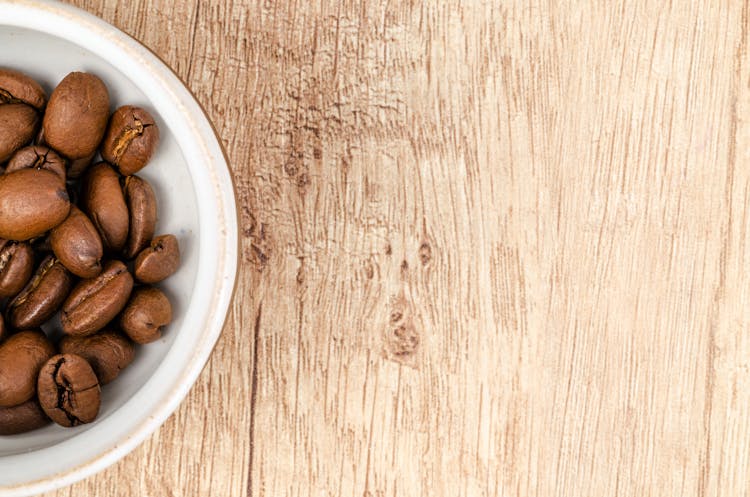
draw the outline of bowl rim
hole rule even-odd
[[[32,481],[4,486],[0,483],[0,496],[20,496],[36,494],[64,487],[94,474],[117,462],[133,450],[162,425],[175,411],[197,380],[218,340],[226,320],[238,284],[239,250],[238,198],[226,151],[216,130],[199,101],[177,74],[157,55],[134,38],[103,20],[77,7],[50,0],[0,0],[0,8],[24,15],[4,16],[0,24],[25,29],[37,29],[33,24],[38,14],[54,18],[62,24],[74,26],[83,33],[115,45],[121,56],[147,66],[151,77],[174,96],[173,104],[178,104],[182,113],[191,120],[194,133],[190,138],[199,140],[203,149],[207,152],[205,160],[210,166],[211,187],[214,192],[218,219],[216,227],[221,243],[217,244],[217,275],[211,301],[207,306],[205,321],[207,325],[200,336],[194,353],[185,358],[185,363],[179,364],[181,371],[169,392],[149,415],[129,429],[127,433],[109,442],[109,448],[79,465]],[[42,31],[53,36],[68,39],[64,29]],[[175,137],[180,145],[186,138]],[[89,49],[101,56],[96,49]]]

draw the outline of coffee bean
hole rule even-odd
[[[4,240],[0,240],[0,297],[8,297],[16,295],[30,279],[34,266],[34,253],[29,243]]]
[[[171,275],[178,269],[180,261],[179,243],[174,235],[169,234],[157,237],[153,239],[148,247],[139,253],[135,261],[134,268],[134,273],[137,280],[141,282],[151,284],[159,282]]]
[[[120,318],[120,325],[124,332],[135,342],[141,344],[149,343],[159,339],[162,335],[161,328],[172,321],[172,307],[166,295],[155,287],[138,287],[133,293]]]
[[[149,183],[145,180],[137,176],[127,176],[124,181],[123,191],[129,211],[129,219],[130,223],[127,241],[123,253],[127,259],[132,259],[149,244],[154,235],[157,218],[157,206],[155,194]]]
[[[86,360],[79,356],[72,354],[61,354],[52,357],[46,362],[39,373],[38,380],[38,393],[40,404],[46,415],[59,425],[66,427],[71,427],[92,422],[98,414],[100,407],[100,387],[96,376],[92,368]]]
[[[25,329],[39,327],[55,314],[67,296],[72,286],[74,276],[53,256],[46,256],[31,279],[14,299],[10,301],[7,307],[6,316],[9,325],[18,329]]]
[[[87,216],[73,205],[66,220],[51,231],[49,239],[53,251],[62,264],[74,275],[84,278],[93,278],[102,271],[101,260],[103,253],[103,246],[98,232]]]
[[[54,348],[43,333],[38,331],[22,331],[11,336],[0,345],[0,407],[9,407],[21,404],[31,399],[36,391],[36,380],[38,372],[47,359],[56,353]]]
[[[89,335],[101,329],[113,319],[123,308],[127,302],[133,287],[133,279],[124,264],[119,261],[111,261],[106,263],[103,270],[99,276],[79,282],[73,289],[63,305],[61,317],[61,324],[64,333],[70,335]]]
[[[12,157],[15,152],[20,149],[31,141],[36,131],[39,120],[39,116],[33,108],[27,105],[20,103],[0,104],[0,164],[5,162]]]
[[[101,385],[109,383],[115,379],[125,367],[133,361],[135,352],[133,343],[127,338],[113,331],[105,331],[89,336],[64,336],[60,343],[60,351],[64,354],[76,354],[87,360],[94,370]]]
[[[40,112],[44,107],[46,102],[46,94],[40,84],[30,77],[18,71],[10,69],[0,69],[0,104],[15,103],[23,103],[32,107]]]
[[[6,168],[6,174],[15,171],[23,169],[29,169],[46,170],[55,173],[64,183],[66,179],[66,167],[64,159],[60,157],[57,153],[47,147],[38,145],[25,147],[16,152],[9,162]]]
[[[109,95],[106,87],[100,79],[92,74],[73,72],[66,76],[59,84],[52,93],[43,119],[44,139],[48,145],[69,159],[73,160],[93,157],[105,131],[109,114]]]
[[[159,131],[152,116],[144,109],[129,105],[118,108],[112,115],[101,149],[102,158],[116,167],[122,175],[132,175],[144,167],[150,159],[159,141]]]
[[[63,222],[68,215],[70,207],[69,197],[65,186],[57,175],[49,171],[32,169],[23,169],[0,176],[0,238],[23,241],[39,236]]]
[[[38,429],[50,423],[50,419],[44,413],[36,398],[32,399],[19,405],[11,407],[0,407],[0,436],[6,436],[24,433]]]
[[[85,177],[81,195],[81,203],[83,211],[87,213],[99,232],[103,243],[106,249],[112,252],[120,252],[126,243],[129,226],[129,215],[117,173],[106,163],[100,163],[90,168]]]

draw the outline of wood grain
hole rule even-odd
[[[742,496],[750,494],[750,279],[743,274],[750,257],[750,124],[748,1],[716,0],[407,1],[373,0],[254,1],[73,0],[141,40],[172,66],[194,91],[215,123],[228,151],[242,208],[242,270],[232,313],[212,359],[184,404],[156,435],[115,466],[90,479],[50,495],[227,496]]]

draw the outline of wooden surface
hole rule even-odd
[[[259,1],[74,0],[144,42],[174,68],[202,101],[227,147],[242,204],[242,271],[230,319],[210,362],[184,404],[156,435],[114,467],[53,496],[210,496],[744,496],[750,494],[750,277],[750,218],[750,61],[748,57],[748,2],[739,0],[419,1],[361,0]]]

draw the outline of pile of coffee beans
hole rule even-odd
[[[156,341],[172,318],[172,307],[166,295],[154,285],[177,271],[180,257],[177,238],[169,233],[156,236],[157,199],[149,182],[135,174],[147,165],[159,141],[159,130],[152,116],[144,109],[126,104],[111,113],[109,92],[101,78],[78,71],[67,75],[48,97],[40,83],[17,70],[0,68],[0,311],[0,435],[12,435],[36,429],[52,421],[68,428],[95,420],[100,409],[100,386],[113,381],[134,359],[136,345]]]

